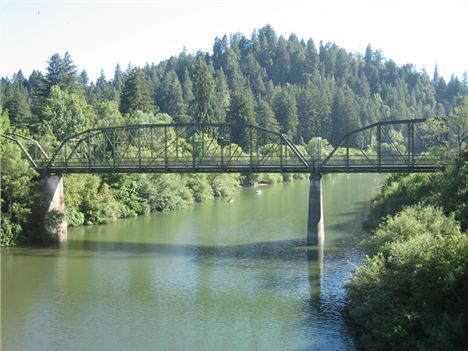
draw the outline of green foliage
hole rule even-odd
[[[49,95],[44,102],[42,112],[42,121],[38,128],[40,134],[45,135],[54,135],[58,140],[62,140],[67,137],[90,128],[95,118],[94,113],[81,95],[64,91],[57,85],[53,85]]]
[[[222,173],[224,174],[212,174],[208,175],[208,180],[213,192],[213,196],[230,196],[234,194],[236,190],[240,185],[239,176],[238,174]]]
[[[467,329],[468,303],[465,297],[468,292],[468,238],[465,231],[467,224],[467,194],[468,182],[466,158],[468,151],[465,152],[456,165],[439,174],[393,175],[387,179],[373,209],[373,224],[381,222],[366,242],[370,255],[352,276],[347,287],[349,301],[348,308],[349,319],[362,349],[377,350],[397,349],[402,350],[464,350],[468,344]]]
[[[467,162],[468,158],[468,149],[459,160],[456,165],[447,168],[443,173],[425,174],[395,175],[389,177],[383,186],[381,193],[374,202],[372,211],[369,220],[370,227],[378,224],[384,216],[395,214],[406,206],[418,203],[426,204],[441,207],[446,215],[454,213],[456,219],[460,222],[464,231],[468,226],[468,166]]]
[[[192,192],[193,199],[197,202],[204,202],[213,199],[213,190],[210,185],[208,178],[205,174],[197,174],[192,176],[188,177],[187,182],[187,186]]]
[[[137,111],[152,113],[156,111],[155,107],[152,100],[149,85],[141,69],[133,69],[129,74],[123,86],[120,98],[120,110],[123,114],[130,113]]]
[[[432,233],[435,235],[450,236],[448,235],[460,234],[459,223],[455,221],[453,217],[446,217],[441,210],[430,206],[425,206],[417,205],[413,207],[409,207],[393,216],[389,216],[374,232],[367,242],[368,252],[374,256],[378,253],[382,253],[384,257],[388,257],[390,253],[390,249],[395,242],[403,242],[413,237],[427,233]]]
[[[85,225],[107,223],[119,217],[119,205],[112,193],[108,185],[104,183],[100,177],[93,175],[67,175],[64,180],[65,198],[65,202],[67,210],[67,219],[70,225],[74,225],[87,224]]]
[[[190,103],[191,114],[193,117],[193,121],[197,123],[207,123],[220,122],[216,113],[217,108],[216,103],[215,81],[212,74],[203,57],[199,56],[195,59],[193,78],[193,99]]]
[[[468,313],[468,303],[465,297],[468,290],[468,236],[461,234],[457,223],[451,218],[444,218],[443,213],[437,209],[416,207],[407,209],[396,216],[391,217],[377,230],[371,238],[375,255],[366,259],[363,266],[358,268],[347,285],[349,302],[348,313],[360,345],[363,349],[376,350],[462,350],[468,343],[466,331],[466,317]]]
[[[241,146],[245,150],[247,150],[250,144],[250,136],[246,127],[247,125],[255,123],[255,118],[253,100],[251,94],[243,92],[239,92],[232,95],[228,115],[228,122],[233,123],[231,138],[233,142]]]
[[[10,141],[3,139],[1,145],[1,213],[0,246],[10,246],[21,240],[20,234],[28,229],[32,216],[31,216],[35,198],[34,194],[37,193],[37,184],[33,181],[37,175],[25,159],[22,158],[22,152],[15,144]],[[8,115],[4,110],[0,117],[1,128],[2,134],[11,131]]]
[[[157,211],[164,212],[182,209],[191,205],[194,201],[192,193],[186,186],[181,186],[181,183],[185,185],[184,176],[176,174],[153,175],[152,180],[155,186],[154,191],[149,198],[149,202],[152,210]]]
[[[283,89],[276,94],[273,103],[273,108],[276,117],[281,127],[282,132],[286,134],[291,137],[295,142],[297,139],[297,132],[298,122],[296,100],[294,96],[288,91]]]

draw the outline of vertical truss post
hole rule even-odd
[[[64,155],[65,161],[65,170],[67,170],[68,166],[67,148],[67,143],[65,143],[64,148],[64,153],[65,157]]]
[[[136,129],[138,130],[138,164],[140,170],[141,168],[141,130],[140,128]]]
[[[414,122],[411,122],[411,163],[414,168],[415,162],[415,144],[414,137],[415,129]]]
[[[259,156],[259,138],[260,140],[258,133],[259,135],[259,131],[260,130],[256,129],[256,135],[257,133],[256,138],[256,159],[257,163],[256,161],[257,167],[259,162],[260,157]]]
[[[195,142],[195,128],[192,135],[192,165],[194,169],[195,167],[195,147],[196,149]]]
[[[164,126],[164,150],[165,166],[166,170],[168,167],[168,151],[167,134],[167,126]]]
[[[116,164],[116,152],[115,148],[116,148],[115,130],[113,130],[112,137],[112,152],[113,166],[115,172]]]
[[[153,159],[154,153],[154,140],[153,135],[154,131],[154,127],[150,127],[150,150],[151,160]]]
[[[283,145],[282,141],[283,143],[283,139],[281,136],[280,141],[280,166],[282,170],[283,167]]]
[[[379,123],[377,126],[377,158],[379,170],[381,168],[382,164],[381,146],[382,136],[382,125]]]
[[[87,144],[88,148],[88,166],[90,170],[92,166],[91,157],[91,134],[92,133],[88,132]]]
[[[250,131],[250,143],[249,147],[250,157],[250,166],[252,169],[253,165],[253,134],[252,129],[253,128],[249,127]]]
[[[224,163],[224,146],[222,142],[220,146],[221,148],[221,166],[223,169]]]
[[[350,173],[349,172],[349,135],[346,135],[346,172]]]
[[[205,152],[204,134],[204,133],[202,130],[201,135],[202,138],[201,143],[201,155],[199,163],[199,166],[203,164],[203,160],[204,158],[206,153]]]
[[[411,165],[411,122],[408,122],[407,125],[408,140],[407,141],[407,161],[408,169]]]
[[[175,127],[176,144],[176,159],[178,163],[179,155],[179,137],[177,129],[177,127]]]

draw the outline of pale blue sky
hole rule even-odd
[[[468,0],[337,0],[305,1],[295,0],[281,1],[229,0],[77,1],[18,1],[0,0],[2,13],[1,36],[1,76],[9,76],[21,68],[27,77],[33,69],[45,70],[48,58],[53,54],[69,51],[79,70],[85,68],[93,81],[103,67],[107,77],[111,77],[117,62],[125,69],[129,62],[137,66],[166,59],[181,52],[184,46],[190,54],[199,50],[211,52],[215,36],[240,32],[250,37],[253,30],[270,23],[278,34],[287,38],[292,31],[300,38],[312,38],[318,44],[320,40],[333,42],[352,52],[363,52],[369,42],[373,48],[383,49],[384,57],[394,59],[398,64],[415,63],[418,69],[425,68],[431,76],[437,62],[441,74],[448,80],[453,72],[460,77],[464,71],[468,71]]]

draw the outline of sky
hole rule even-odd
[[[303,39],[312,38],[318,47],[319,41],[335,43],[353,53],[363,53],[369,43],[373,49],[380,49],[386,59],[391,59],[400,65],[411,63],[419,70],[424,69],[432,76],[436,63],[441,75],[448,81],[453,73],[459,77],[468,69],[468,0],[294,0],[280,1],[248,0],[216,0],[80,1],[44,1],[0,0],[1,6],[0,43],[0,76],[9,76],[21,69],[27,78],[34,68],[45,72],[48,59],[55,53],[63,54],[68,51],[79,70],[86,69],[91,80],[95,80],[103,68],[106,77],[111,78],[118,62],[124,70],[130,62],[134,66],[141,66],[147,63],[157,63],[179,53],[185,48],[188,53],[194,53],[199,50],[211,52],[215,37],[239,32],[249,37],[254,30],[270,24],[278,34],[287,38],[292,33]]]

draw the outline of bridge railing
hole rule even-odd
[[[449,152],[438,152],[437,150],[446,146],[446,142],[439,137],[431,139],[422,132],[430,130],[430,126],[426,125],[426,119],[414,119],[412,120],[401,120],[380,122],[346,133],[334,149],[323,160],[320,167],[343,167],[347,168],[355,166],[382,168],[416,167],[431,166],[435,168],[453,163],[453,158]]]
[[[136,172],[142,169],[159,171],[169,168],[199,169],[203,167],[218,167],[222,170],[228,167],[240,167],[249,166],[253,168],[272,166],[303,166],[306,170],[309,166],[306,159],[284,135],[251,125],[207,124],[154,124],[95,129],[86,131],[65,139],[53,156],[46,169],[52,171],[72,171],[78,169],[104,168],[108,171],[129,171],[132,167]]]
[[[403,168],[434,169],[453,162],[446,154],[429,152],[417,138],[417,125],[425,120],[400,120],[402,121],[380,122],[354,131],[345,135],[337,146],[325,158],[319,153],[313,157],[307,154],[304,147],[293,144],[286,135],[250,125],[210,124],[161,124],[122,126],[87,130],[65,139],[50,159],[38,143],[30,139],[12,139],[21,147],[33,166],[45,173],[88,172],[188,172],[192,171],[227,172],[257,171],[268,172],[291,172],[352,171],[352,169],[364,171],[386,171]],[[24,145],[30,145],[40,151],[42,155],[41,161],[35,160]],[[356,148],[353,143],[366,141],[366,149]]]

